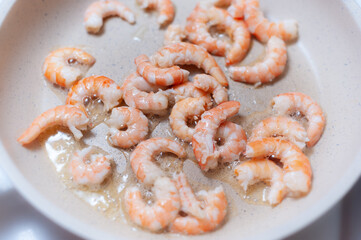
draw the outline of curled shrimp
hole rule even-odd
[[[130,107],[119,107],[113,109],[110,118],[105,122],[110,128],[110,133],[109,140],[112,145],[117,146],[123,148],[128,148],[133,146],[137,144],[145,139],[148,133],[148,119],[140,110]],[[127,129],[123,131],[119,130],[120,129],[126,127]]]
[[[280,159],[281,163],[283,163],[283,167],[284,175],[283,180],[289,191],[289,196],[298,196],[306,194],[310,191],[312,179],[312,171],[311,166],[309,160],[302,152],[297,146],[285,140],[273,138],[266,138],[248,143],[246,149],[246,157],[251,158],[261,158],[271,156]]]
[[[222,162],[231,162],[235,160],[238,160],[240,156],[244,151],[246,149],[247,137],[245,132],[241,126],[231,122],[227,121],[220,125],[217,131],[216,136],[217,139],[223,139],[224,144],[218,148],[217,152],[222,160]]]
[[[270,82],[278,76],[282,74],[285,68],[287,61],[287,51],[286,46],[283,40],[274,36],[270,38],[267,44],[267,48],[265,57],[262,61],[258,62],[252,66],[246,66],[230,67],[229,69],[230,75],[233,80],[253,84],[257,84]]]
[[[301,149],[305,147],[306,143],[308,140],[306,131],[302,125],[295,120],[289,117],[277,116],[279,117],[272,117],[265,119],[255,126],[252,130],[251,136],[249,140],[250,142],[264,138],[269,137],[280,137],[290,141]]]
[[[43,73],[47,80],[62,87],[70,88],[75,82],[83,78],[86,73],[91,66],[95,63],[95,58],[88,53],[83,50],[76,48],[71,48],[67,47],[65,48],[61,48],[51,52],[46,58],[43,65]]]
[[[203,171],[207,171],[216,167],[217,167],[218,163],[219,153],[216,149],[216,144],[215,137],[220,124],[230,117],[238,113],[240,107],[240,103],[235,101],[228,101],[221,104],[214,108],[207,111],[202,114],[201,119],[197,124],[195,129],[195,133],[192,140],[193,151],[198,162],[200,166]]]
[[[134,107],[143,111],[150,111],[154,112],[163,111],[168,108],[168,98],[166,94],[161,90],[159,86],[149,83],[142,77],[137,73],[132,73],[127,77],[122,86],[124,93],[124,100],[128,106]]]
[[[123,93],[119,86],[111,79],[104,76],[92,76],[83,79],[71,88],[67,95],[66,104],[77,105],[85,107],[84,103],[87,101],[85,100],[95,96],[99,98],[103,103],[106,111],[107,111],[114,107],[118,105],[122,99]]]
[[[208,93],[212,93],[212,96],[217,104],[219,104],[223,102],[228,101],[228,93],[227,89],[217,82],[214,77],[211,76],[206,74],[198,74],[194,76],[193,81],[194,86]]]
[[[162,26],[167,24],[173,21],[175,14],[175,12],[173,4],[171,0],[137,0],[141,7],[141,8],[150,9],[156,9],[159,11],[159,15],[157,20],[158,24]]]
[[[173,96],[176,103],[177,102],[187,98],[203,98],[206,102],[208,106],[208,107],[212,105],[211,99],[208,93],[207,93],[200,89],[196,87],[195,86],[193,82],[185,82],[185,83],[178,85],[166,90],[170,97]]]
[[[152,185],[158,177],[164,177],[164,174],[158,166],[152,161],[154,156],[162,152],[170,152],[176,155],[181,158],[183,158],[186,156],[186,152],[182,146],[176,142],[172,140],[164,138],[152,138],[138,144],[138,145],[132,153],[130,157],[130,161],[133,171],[136,175],[138,180],[147,185]]]
[[[202,190],[195,195],[184,174],[180,173],[181,174],[175,175],[176,183],[179,193],[181,201],[181,210],[187,214],[185,217],[179,216],[173,221],[170,230],[173,232],[194,235],[212,231],[218,227],[223,221],[227,213],[227,207],[228,205],[226,197],[222,187],[217,187],[213,190],[207,191]]]
[[[77,140],[83,136],[80,130],[86,130],[89,120],[85,112],[81,109],[75,106],[69,105],[61,105],[46,111],[37,117],[30,126],[17,140],[17,141],[23,145],[29,144],[39,136],[42,132],[51,127],[58,125],[67,126],[73,134]]]
[[[201,47],[188,43],[181,42],[183,43],[176,43],[166,46],[165,46],[158,50],[158,52],[151,57],[153,64],[156,64],[161,67],[168,67],[179,64],[181,65],[185,64],[187,65],[191,64],[203,69],[207,73],[213,76],[218,82],[224,86],[228,86],[227,80],[223,72],[213,57],[205,50]]]
[[[172,24],[167,27],[164,37],[164,45],[168,45],[174,43],[182,42],[183,40],[187,38],[187,35],[184,27],[180,25]]]
[[[180,206],[180,200],[178,192],[174,182],[167,177],[160,177],[155,180],[152,190],[155,194],[156,202],[151,206],[147,205],[142,198],[141,193],[138,187],[132,187],[127,189],[125,195],[125,203],[127,211],[129,215],[133,222],[142,227],[154,232],[158,231],[168,226],[177,216]]]
[[[245,4],[244,0],[212,0],[214,6],[219,7],[228,7],[227,10],[228,12],[233,18],[238,19],[242,19],[244,16],[244,12]]]
[[[198,118],[202,113],[206,111],[207,107],[207,104],[204,98],[187,98],[180,101],[175,104],[171,112],[169,119],[170,125],[172,129],[174,134],[181,139],[188,142],[192,142],[192,137],[195,131],[195,129],[188,126],[187,123],[188,120]]]
[[[96,152],[94,146],[89,147],[75,152],[72,157],[70,164],[70,171],[74,182],[81,185],[96,185],[102,183],[106,177],[110,174],[111,170],[111,158],[102,154]]]
[[[176,85],[188,81],[189,72],[177,66],[175,66],[168,68],[161,68],[154,66],[146,55],[141,55],[134,59],[137,66],[137,72],[146,80],[150,83],[162,86],[167,86]]]
[[[103,18],[111,16],[118,16],[123,19],[132,24],[135,23],[135,16],[133,12],[121,2],[113,0],[108,0],[104,1],[100,1],[94,2],[88,6],[87,10],[85,11],[84,22],[86,29],[90,33],[95,33],[99,32],[103,24]]]
[[[320,138],[324,130],[325,124],[325,118],[322,110],[320,106],[310,97],[302,93],[296,92],[291,92],[289,93],[280,94],[273,98],[271,103],[275,112],[280,115],[284,115],[293,113],[297,111],[301,112],[305,116],[308,121],[307,136],[309,140],[306,145],[310,147],[314,146]]]
[[[284,174],[281,168],[274,163],[274,162],[267,159],[253,159],[242,163],[235,168],[235,174],[237,179],[241,185],[244,190],[247,191],[248,186],[264,181],[265,182],[270,182],[270,190],[267,196],[267,200],[271,205],[275,205],[280,203],[287,194],[287,188],[284,182]]]
[[[244,18],[248,26],[249,31],[256,36],[257,39],[262,42],[267,42],[272,36],[276,36],[283,39],[285,41],[290,41],[296,39],[298,36],[298,26],[296,20],[286,20],[278,23],[272,22],[265,18],[262,12],[259,8],[259,0],[245,0]]]

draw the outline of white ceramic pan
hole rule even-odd
[[[107,19],[102,35],[88,35],[82,24],[84,10],[91,1],[57,0],[26,0],[12,1],[0,1],[0,93],[0,153],[1,163],[20,192],[37,208],[48,217],[67,229],[86,238],[103,239],[144,239],[185,238],[179,236],[152,234],[145,231],[135,231],[128,225],[119,221],[113,221],[87,205],[64,187],[56,173],[52,164],[46,157],[39,144],[34,144],[29,148],[24,148],[17,143],[16,139],[35,117],[45,110],[63,103],[46,84],[41,72],[42,63],[48,52],[62,46],[76,46],[84,48],[97,58],[97,62],[88,74],[106,75],[121,84],[125,77],[134,70],[133,58],[141,54],[153,54],[162,44],[163,32],[159,32],[155,14],[146,14],[136,5],[135,0],[122,0],[137,14],[137,24],[132,26],[117,18]],[[319,102],[327,116],[327,124],[322,139],[309,154],[314,174],[312,190],[306,197],[297,200],[287,199],[275,208],[249,204],[241,200],[232,212],[225,225],[216,231],[209,234],[193,237],[197,239],[260,239],[284,237],[312,222],[336,203],[351,187],[361,173],[361,66],[361,11],[354,1],[292,0],[262,0],[261,4],[270,19],[295,18],[299,24],[299,39],[288,47],[289,60],[286,74],[273,84],[256,89],[250,86],[230,81],[231,98],[242,103],[240,114],[245,116],[255,111],[261,111],[267,107],[272,96],[282,92],[299,91],[306,93]],[[174,0],[177,8],[175,23],[184,23],[186,18],[197,2],[193,0]],[[248,60],[260,53],[259,45],[255,44]],[[223,59],[219,63],[224,66]]]

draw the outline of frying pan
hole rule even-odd
[[[186,237],[167,234],[154,234],[136,229],[121,220],[111,220],[82,201],[66,188],[57,175],[52,164],[47,158],[39,143],[34,143],[28,149],[19,145],[15,140],[38,114],[64,102],[64,96],[54,93],[42,76],[41,71],[43,60],[49,51],[65,46],[82,47],[98,60],[88,73],[107,76],[121,84],[129,73],[135,70],[133,59],[140,54],[152,55],[162,45],[163,35],[156,22],[156,14],[143,12],[133,0],[122,0],[125,4],[135,11],[137,19],[136,25],[131,25],[118,18],[106,19],[101,35],[88,35],[82,23],[84,12],[90,1],[56,0],[13,1],[0,1],[0,97],[0,149],[1,163],[18,189],[30,203],[51,219],[67,229],[86,238],[103,239],[177,239]],[[299,40],[288,45],[288,65],[285,73],[274,83],[257,88],[230,80],[230,99],[239,101],[242,105],[240,112],[241,117],[246,117],[255,112],[266,109],[272,97],[283,92],[298,91],[308,94],[321,105],[327,117],[326,129],[319,143],[308,152],[314,174],[312,190],[307,196],[299,199],[287,199],[276,207],[249,204],[226,188],[228,198],[234,202],[226,223],[216,231],[204,235],[189,237],[197,239],[249,239],[282,238],[310,224],[341,199],[359,177],[361,170],[361,83],[361,47],[361,11],[354,1],[291,0],[263,0],[260,4],[270,19],[275,20],[294,18],[299,22]],[[197,2],[192,0],[174,0],[177,14],[174,23],[183,24]],[[262,54],[263,46],[255,41],[245,63],[250,62]],[[224,70],[224,59],[218,58],[220,64]]]

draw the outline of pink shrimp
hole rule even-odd
[[[202,113],[206,111],[207,107],[207,104],[204,98],[187,98],[180,101],[175,104],[170,115],[169,119],[170,125],[172,129],[174,134],[179,138],[183,140],[188,142],[192,141],[192,136],[194,135],[195,129],[188,126],[186,122],[190,119],[198,118]]]
[[[109,140],[112,145],[117,146],[123,148],[128,148],[133,146],[137,144],[145,139],[148,133],[148,119],[140,110],[130,107],[119,107],[113,109],[110,118],[106,122],[107,125],[110,126],[110,135]],[[124,131],[118,129],[126,127],[128,128]]]
[[[233,80],[253,84],[258,84],[270,82],[278,76],[282,74],[285,68],[287,61],[287,51],[286,46],[283,40],[274,36],[270,38],[267,44],[267,48],[266,55],[262,61],[258,62],[252,66],[248,66],[230,67],[229,69],[230,75]]]
[[[57,125],[66,126],[68,127],[75,137],[76,139],[80,139],[83,136],[80,130],[86,130],[89,120],[85,112],[81,109],[77,107],[70,105],[61,105],[46,111],[36,118],[30,126],[17,140],[17,141],[23,145],[29,144],[34,140],[44,131],[49,128]]]
[[[214,77],[211,76],[206,74],[198,74],[194,76],[193,81],[194,86],[208,93],[212,93],[212,96],[217,104],[219,104],[223,102],[228,101],[228,93],[227,89],[217,82]]]
[[[101,1],[93,2],[86,10],[84,18],[84,22],[86,29],[89,33],[95,33],[99,32],[103,24],[103,18],[111,16],[118,16],[132,24],[135,23],[135,16],[133,12],[121,2],[113,0],[109,0],[105,1]]]
[[[186,156],[186,152],[182,146],[176,142],[172,140],[164,138],[152,138],[147,140],[140,143],[135,149],[132,153],[130,157],[130,161],[133,171],[136,175],[138,180],[145,184],[150,185],[154,183],[157,178],[165,176],[164,174],[158,166],[152,161],[153,157],[161,152],[170,152],[176,155],[181,158],[183,158]]]
[[[175,14],[175,12],[173,4],[171,0],[137,0],[142,8],[149,9],[157,9],[159,12],[158,20],[158,24],[162,26],[167,24],[173,21]]]
[[[172,24],[168,26],[164,36],[164,45],[168,45],[174,43],[181,42],[187,38],[187,36],[184,26]]]
[[[127,105],[141,110],[146,111],[157,112],[166,110],[168,107],[168,98],[166,93],[162,92],[160,87],[156,85],[149,83],[137,73],[132,73],[127,77],[122,86],[122,90],[124,91],[124,99]]]
[[[290,41],[296,39],[298,36],[298,28],[296,20],[286,20],[278,23],[272,22],[265,18],[262,12],[259,8],[259,0],[245,0],[244,18],[248,26],[250,32],[255,35],[258,40],[265,43],[273,36],[277,36],[285,41]]]
[[[161,67],[168,67],[179,64],[181,65],[185,64],[187,65],[191,64],[203,69],[207,73],[213,76],[218,82],[224,86],[228,86],[227,80],[223,72],[213,57],[205,50],[201,47],[188,43],[176,43],[166,46],[165,46],[158,50],[158,52],[151,57],[151,61]]]
[[[177,216],[180,206],[180,200],[178,192],[174,182],[167,177],[160,177],[155,180],[152,190],[155,194],[156,202],[151,206],[147,205],[142,198],[141,193],[138,187],[132,187],[127,189],[125,195],[125,203],[127,211],[129,215],[133,222],[142,227],[154,232],[158,231],[165,228],[171,223],[172,223]]]
[[[194,235],[212,231],[218,227],[223,221],[227,213],[227,207],[228,205],[226,197],[222,187],[217,187],[213,190],[207,191],[203,190],[197,193],[198,199],[195,195],[184,174],[181,173],[175,176],[177,187],[179,191],[182,206],[181,210],[187,214],[185,217],[179,216],[174,220],[170,228],[171,232],[181,233]]]
[[[219,152],[216,151],[216,144],[215,137],[220,124],[230,117],[238,113],[240,107],[240,103],[235,101],[228,101],[221,104],[214,108],[209,110],[202,114],[201,119],[197,124],[195,129],[195,133],[192,140],[193,150],[196,158],[200,166],[203,171],[207,171],[214,168],[218,165]]]
[[[76,105],[84,107],[84,103],[85,99],[95,96],[102,100],[106,111],[107,111],[114,107],[118,105],[122,99],[123,93],[119,86],[111,79],[104,76],[92,76],[83,79],[73,86],[68,93],[68,96],[66,102],[67,104]]]
[[[307,136],[309,140],[306,146],[310,147],[314,146],[319,140],[323,133],[326,121],[322,110],[320,106],[310,97],[302,93],[296,92],[291,92],[289,93],[280,94],[273,98],[271,103],[275,112],[279,115],[284,115],[293,113],[298,111],[305,115],[308,121]]]
[[[74,182],[81,185],[96,185],[101,184],[104,180],[111,172],[111,160],[110,156],[105,156],[102,154],[96,152],[94,146],[89,147],[79,151],[76,151],[73,155],[70,164],[70,171]]]
[[[188,81],[188,77],[189,73],[188,71],[184,70],[177,66],[174,66],[170,68],[159,68],[155,66],[150,62],[149,58],[145,55],[141,55],[134,59],[137,66],[137,72],[146,80],[150,83],[162,86],[167,86],[176,85]]]
[[[302,125],[295,120],[289,117],[277,116],[279,117],[272,117],[265,119],[255,126],[252,130],[251,136],[249,140],[250,142],[268,137],[276,137],[288,140],[296,145],[301,149],[305,148],[305,144],[308,140],[306,131]]]
[[[46,58],[43,65],[43,73],[47,80],[62,87],[69,88],[77,81],[84,77],[89,68],[95,63],[95,58],[88,53],[83,50],[76,48],[61,48],[51,52]]]
[[[192,98],[203,98],[207,104],[209,108],[212,104],[211,99],[209,94],[198,88],[196,88],[193,82],[185,82],[185,83],[178,85],[166,90],[170,97],[174,96],[175,102],[191,97]]]
[[[228,7],[227,10],[232,17],[236,19],[242,19],[244,16],[245,3],[244,0],[211,0],[212,3],[213,1],[214,6],[219,7]]]
[[[251,158],[261,158],[265,157],[272,156],[279,159],[283,163],[283,167],[284,175],[283,180],[289,192],[289,196],[298,196],[306,194],[310,191],[311,187],[312,177],[312,171],[311,166],[309,160],[302,152],[297,146],[285,140],[273,138],[265,138],[263,139],[248,143],[246,149],[246,157]]]
[[[245,191],[247,191],[248,186],[255,184],[262,181],[267,182],[269,181],[271,186],[268,194],[266,198],[271,205],[275,205],[280,203],[287,194],[287,188],[283,179],[284,175],[282,169],[273,162],[267,159],[253,159],[242,163],[235,168],[235,174],[238,180]]]

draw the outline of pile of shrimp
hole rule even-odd
[[[299,92],[290,92],[277,95],[271,101],[273,115],[254,126],[249,138],[241,125],[232,122],[230,118],[239,114],[241,102],[229,100],[228,91],[228,80],[220,66],[211,54],[226,57],[226,64],[231,65],[242,60],[248,51],[252,34],[260,41],[267,44],[268,49],[264,60],[252,66],[230,67],[229,71],[233,80],[251,83],[269,82],[282,73],[287,59],[285,42],[297,38],[297,24],[290,20],[279,23],[269,22],[262,14],[257,0],[211,0],[199,2],[188,18],[186,27],[169,25],[164,39],[167,44],[150,56],[140,55],[134,59],[134,71],[122,81],[122,85],[105,76],[94,75],[85,77],[87,71],[95,62],[95,58],[82,49],[65,47],[55,50],[46,57],[43,67],[43,72],[46,79],[68,90],[66,102],[46,111],[37,117],[17,141],[26,147],[46,130],[58,126],[67,127],[77,140],[81,141],[84,133],[99,124],[93,121],[87,108],[92,101],[102,102],[102,111],[110,115],[104,122],[109,128],[108,143],[113,147],[132,150],[129,161],[133,172],[139,183],[151,189],[155,196],[152,204],[146,203],[138,186],[127,187],[124,196],[124,206],[132,222],[139,226],[152,232],[169,231],[175,233],[196,235],[212,231],[222,226],[227,214],[228,201],[222,185],[207,191],[202,190],[195,194],[185,172],[166,173],[155,161],[156,156],[163,152],[174,153],[181,161],[188,158],[184,145],[190,143],[201,171],[216,171],[220,164],[238,162],[233,173],[241,188],[247,191],[248,187],[260,181],[270,185],[267,200],[272,207],[282,202],[284,198],[305,196],[312,188],[312,171],[310,162],[303,150],[314,146],[322,136],[326,120],[321,108],[311,97]],[[75,184],[81,186],[99,186],[114,173],[116,165],[111,155],[98,151],[95,146],[88,146],[74,152],[69,163],[69,171]],[[95,33],[101,29],[103,17],[117,15],[131,23],[136,21],[130,9],[115,0],[91,3],[85,14],[85,25],[88,32]],[[169,113],[169,123],[175,138],[149,138],[149,117],[154,115],[167,116]],[[158,9],[160,13],[158,20],[159,24],[169,23],[174,17],[173,4],[168,0],[138,0],[143,8]],[[212,37],[208,31],[212,24],[226,31],[232,40],[231,44]],[[178,65],[195,65],[205,73],[193,75]],[[293,118],[296,114],[307,118],[307,125]],[[196,122],[195,128],[190,126],[189,121]],[[182,42],[185,38],[190,42]]]

